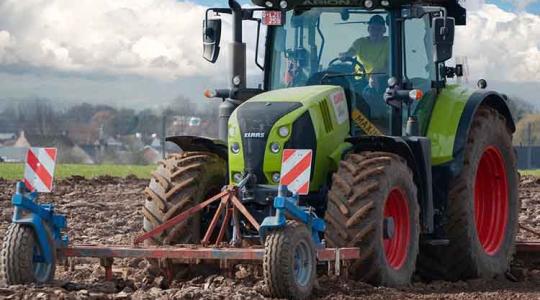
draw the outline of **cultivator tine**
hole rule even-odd
[[[230,219],[232,214],[232,209],[229,205],[229,202],[227,202],[227,206],[224,220],[223,220],[216,242],[216,246],[220,246],[219,245],[222,241],[227,227],[229,224]]]
[[[251,224],[253,226],[254,226],[257,231],[260,229],[260,225],[259,224],[255,219],[249,212],[236,196],[236,195],[233,194],[231,198],[232,201],[234,205],[247,219]]]
[[[201,242],[204,246],[208,245],[212,234],[213,233],[218,221],[221,214],[222,210],[228,206],[228,203],[231,196],[230,193],[225,197],[222,197],[222,200],[210,223],[208,228],[202,241]]]
[[[112,268],[114,259],[110,257],[103,257],[105,258],[100,258],[100,265],[104,268],[105,272],[105,280],[108,281],[112,281],[113,279],[113,275]]]
[[[143,234],[135,238],[132,244],[136,245],[149,238],[160,234],[166,230],[185,220],[204,208],[210,204],[223,197],[234,192],[236,188],[229,186],[225,190],[218,194],[199,204],[194,206],[171,219],[166,222]]]
[[[240,226],[238,214],[238,209],[233,205],[232,211],[233,215],[232,214],[233,232],[233,237],[231,241],[231,245],[233,246],[237,246],[241,243],[241,239]]]

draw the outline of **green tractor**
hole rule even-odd
[[[223,99],[219,109],[219,139],[190,136],[167,137],[184,151],[161,161],[146,191],[148,197],[143,209],[144,228],[147,232],[220,191],[224,185],[242,183],[238,198],[259,222],[274,213],[273,200],[277,193],[281,178],[284,149],[311,149],[312,155],[308,194],[299,196],[300,202],[326,221],[326,229],[322,238],[327,248],[359,247],[361,256],[346,266],[351,277],[376,285],[396,286],[409,283],[415,271],[423,278],[452,280],[494,276],[505,272],[513,255],[519,205],[516,158],[511,144],[515,126],[505,95],[484,89],[472,90],[446,83],[448,78],[462,75],[462,65],[446,66],[452,55],[455,26],[466,25],[466,10],[456,1],[329,0],[252,0],[257,7],[243,8],[234,0],[229,0],[229,8],[208,8],[203,25],[204,57],[211,62],[216,61],[220,52],[221,14],[232,15],[232,41],[228,54],[231,58],[230,88],[207,91],[207,96]],[[246,45],[242,40],[243,22],[255,22],[260,37],[261,24],[266,25],[265,54],[262,63],[256,46],[255,63],[264,73],[264,82],[258,89],[246,86]],[[199,244],[214,206],[191,219],[184,221],[147,243],[154,245]],[[312,278],[295,269],[276,273],[266,279],[272,296],[306,298],[313,284]],[[261,244],[259,233],[244,220],[239,223],[246,246]],[[188,269],[187,261],[154,261],[176,272]],[[296,225],[289,228],[291,242],[303,230]],[[296,279],[288,279],[291,272],[296,274]]]

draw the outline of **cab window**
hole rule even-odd
[[[431,88],[431,82],[436,79],[435,65],[433,62],[432,49],[433,45],[431,33],[429,16],[418,19],[406,19],[404,26],[404,51],[403,55],[404,65],[404,79],[412,84],[413,88],[421,89],[427,93]]]

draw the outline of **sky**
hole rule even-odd
[[[171,101],[181,94],[203,102],[202,93],[206,87],[225,87],[227,78],[227,43],[229,23],[225,18],[222,43],[223,53],[216,67],[201,58],[201,27],[204,10],[210,5],[227,6],[227,1],[207,0],[179,1],[175,0],[24,0],[1,0],[0,6],[0,99],[21,99],[33,97],[49,98],[67,103],[90,102],[129,106],[134,108],[155,107]],[[503,92],[516,95],[540,106],[540,100],[533,95],[540,87],[540,0],[465,0],[468,11],[468,26],[457,29],[454,56],[467,58],[470,72],[469,79],[473,83],[480,78],[486,78],[491,87],[501,87]],[[252,28],[244,30],[248,45],[249,62],[253,59],[254,32]],[[249,72],[256,75],[255,68],[251,63]],[[254,86],[259,82],[252,80],[249,85]]]

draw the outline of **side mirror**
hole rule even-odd
[[[452,53],[454,40],[455,26],[455,19],[450,17],[434,17],[433,20],[433,24],[432,29],[433,29],[434,55],[434,62],[437,63],[445,62],[452,57]]]
[[[221,19],[207,19],[203,21],[203,58],[212,63],[215,63],[219,55],[220,46],[219,48],[221,32]]]

